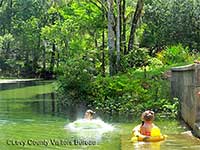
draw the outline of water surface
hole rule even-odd
[[[84,109],[81,107],[64,107],[61,102],[58,101],[54,93],[54,83],[47,81],[27,81],[27,82],[0,84],[0,145],[3,150],[29,149],[42,150],[61,149],[84,150],[130,150],[134,149],[147,150],[200,150],[200,144],[199,140],[192,138],[186,134],[181,134],[184,130],[177,121],[167,120],[159,120],[157,119],[155,123],[160,127],[163,134],[167,134],[168,136],[167,140],[155,143],[145,143],[141,142],[131,143],[130,140],[131,136],[130,135],[132,128],[140,122],[134,121],[131,123],[120,122],[120,123],[105,121],[115,128],[113,131],[104,133],[100,135],[96,133],[89,132],[86,134],[78,134],[75,132],[71,132],[64,127],[76,119],[75,118],[83,116]]]

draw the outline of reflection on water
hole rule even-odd
[[[163,141],[159,142],[133,142],[135,143],[130,142],[131,137],[129,136],[131,135],[123,135],[121,136],[122,150],[133,150],[131,149],[138,150],[199,150],[200,148],[200,140],[191,137],[187,135],[177,134],[171,134],[169,133],[167,138]]]
[[[175,150],[183,149],[192,150],[199,150],[200,148],[200,141],[197,139],[188,135],[178,134],[172,134],[166,139],[168,140],[164,143],[163,143],[161,148],[165,148],[166,149],[171,147]]]
[[[183,135],[178,132],[177,124],[171,124],[171,121],[167,121],[158,123],[158,125],[161,129],[163,133],[168,135],[168,137],[165,141],[153,143],[146,143],[142,142],[130,143],[130,132],[137,122],[132,124],[124,123],[113,124],[117,129],[111,132],[102,133],[102,136],[98,137],[98,132],[86,132],[92,135],[88,135],[81,130],[79,136],[85,136],[84,139],[88,139],[89,136],[97,135],[96,137],[101,139],[100,145],[92,146],[65,146],[55,145],[47,147],[43,146],[34,146],[36,145],[21,147],[16,145],[12,146],[7,145],[5,140],[10,139],[22,140],[31,139],[39,140],[50,139],[57,139],[61,140],[65,139],[69,139],[73,136],[77,136],[77,134],[70,132],[63,128],[66,124],[70,124],[69,120],[74,120],[78,118],[82,118],[83,113],[86,109],[83,105],[79,105],[65,106],[57,100],[56,95],[51,91],[54,91],[52,83],[47,81],[28,81],[30,82],[0,84],[0,141],[1,149],[7,149],[11,150],[22,149],[42,149],[72,149],[76,150],[78,149],[85,150],[83,149],[96,150],[119,150],[117,149],[126,150],[131,150],[133,149],[144,150],[200,150],[200,142],[197,140],[185,135]],[[176,134],[172,134],[172,132],[176,131]],[[106,130],[108,127],[106,125]]]
[[[0,119],[0,126],[5,124],[8,123],[8,120],[4,120]]]
[[[136,150],[160,150],[160,148],[162,144],[163,143],[167,141],[155,142],[135,142],[133,143],[130,141],[131,137],[130,135],[121,135],[121,141],[122,145],[121,149],[124,150],[133,150],[131,149]],[[161,149],[164,150],[166,149]]]
[[[52,81],[25,81],[27,82],[5,83],[0,83],[0,117],[9,118],[7,117],[11,116],[11,118],[19,118],[21,115],[23,119],[26,115],[29,119],[33,113],[42,114],[50,114],[56,116],[64,116],[68,119],[74,120],[79,117],[83,117],[80,115],[85,111],[85,107],[82,105],[75,105],[67,106],[62,104],[62,102],[58,101],[54,92],[51,91],[55,90],[53,88]],[[15,115],[18,114],[17,116]]]
[[[160,150],[160,142],[136,142],[138,143],[134,143],[133,146],[135,150]]]
[[[49,86],[52,82],[44,81],[46,82],[38,81],[30,81],[26,82],[8,83],[4,83],[0,84],[0,112],[1,116],[7,117],[11,116],[13,117],[17,114],[24,114],[33,114],[31,113],[36,112],[43,113],[50,112],[49,107],[50,106],[52,102],[52,98],[50,93],[47,92],[51,91],[50,92],[52,91]]]

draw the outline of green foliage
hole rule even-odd
[[[86,60],[82,59],[72,59],[74,60],[67,61],[65,65],[62,68],[63,72],[63,76],[60,77],[58,81],[58,87],[57,91],[58,95],[62,101],[64,103],[68,105],[71,104],[85,102],[87,103],[88,101],[88,95],[90,95],[91,87],[91,82],[93,79],[93,72],[94,72],[92,63]]]
[[[62,0],[58,1],[25,0],[9,0],[7,1],[2,1],[0,13],[0,18],[1,22],[0,27],[0,48],[2,72],[6,75],[20,76],[39,77],[41,70],[48,72],[56,70],[61,70],[60,65],[65,62],[66,58],[70,59],[72,57],[86,53],[89,50],[96,51],[98,59],[95,64],[100,70],[102,62],[101,53],[101,49],[104,44],[105,52],[105,62],[109,61],[107,54],[107,34],[105,35],[103,44],[102,30],[106,33],[106,26],[107,22],[105,13],[103,18],[102,10],[100,1],[77,0],[71,1]],[[166,2],[165,0],[146,0],[144,9],[145,8],[142,20],[139,23],[135,34],[136,34],[135,43],[143,48],[134,47],[134,50],[125,56],[121,56],[122,65],[121,66],[124,72],[129,68],[136,68],[144,66],[150,63],[148,53],[144,47],[147,47],[150,51],[162,46],[173,45],[180,43],[185,47],[194,48],[198,51],[199,47],[199,28],[198,26],[200,22],[199,17],[199,0],[170,0]],[[130,33],[130,22],[137,4],[136,0],[132,1],[128,0],[126,4],[125,16],[126,20],[126,34]],[[55,52],[52,54],[52,45],[55,44]],[[116,4],[113,12],[117,15],[116,8]],[[50,70],[51,66],[55,67]],[[105,2],[105,8],[107,7]]]
[[[169,66],[179,63],[192,62],[193,57],[200,58],[189,54],[193,47],[197,52],[200,47],[199,29],[200,19],[199,8],[200,4],[199,0],[146,0],[144,14],[136,33],[135,48],[128,55],[121,55],[121,67],[125,74],[118,74],[113,77],[101,77],[103,59],[102,52],[103,46],[105,55],[104,59],[106,72],[107,73],[108,64],[109,59],[106,47],[108,47],[106,29],[107,20],[106,14],[103,15],[100,1],[77,0],[69,1],[64,0],[56,1],[48,0],[44,1],[38,0],[17,0],[7,1],[3,0],[1,4],[0,15],[0,67],[1,75],[23,76],[36,77],[41,77],[39,72],[60,75],[57,91],[60,99],[64,104],[83,103],[93,106],[100,111],[107,112],[111,114],[116,113],[128,114],[129,113],[140,113],[145,109],[153,109],[159,112],[176,114],[177,104],[170,101],[169,94],[169,81],[163,77],[163,73],[171,67]],[[134,1],[128,0],[126,4],[125,16],[126,20],[126,33],[130,32],[130,22],[138,1]],[[158,52],[155,50],[160,50],[156,57],[150,57],[149,53],[153,56],[152,51]],[[116,10],[116,5],[114,5],[114,14],[117,15]],[[162,47],[167,47],[164,51]],[[128,44],[126,40],[124,44]],[[107,7],[105,2],[105,8]]]
[[[149,62],[149,67],[153,68],[151,69],[159,68],[159,67],[164,65],[162,61],[159,59],[155,57],[151,57],[150,59],[149,57],[148,64]]]
[[[175,45],[179,43],[182,43],[182,45],[191,47],[189,48],[192,49],[199,49],[199,32],[198,25],[200,22],[199,14],[200,16],[200,14],[198,10],[200,5],[200,1],[198,0],[167,0],[169,1],[163,0],[149,0],[145,2],[145,13],[143,18],[143,22],[148,26],[145,29],[143,39],[141,43],[141,45],[146,47],[153,48],[165,46],[170,45]]]
[[[94,61],[91,56],[93,55],[87,55],[78,60],[74,59],[66,62],[62,69],[63,74],[58,83],[58,90],[57,90],[60,100],[67,105],[79,103],[84,103],[89,106],[95,108],[96,110],[110,114],[130,114],[135,115],[140,114],[143,110],[148,109],[152,109],[158,112],[165,110],[166,113],[172,111],[170,107],[169,88],[169,81],[163,78],[163,68],[157,67],[160,65],[160,61],[156,59],[152,60],[150,64],[152,65],[147,71],[146,76],[148,77],[144,78],[144,72],[139,69],[133,69],[129,70],[126,74],[121,74],[111,77],[104,77],[98,76],[96,77]],[[168,110],[161,106],[165,105],[164,104],[169,105]]]
[[[140,67],[145,66],[148,64],[149,55],[148,54],[148,50],[145,48],[134,47],[134,49],[126,55],[123,56],[122,61],[122,65],[124,69],[129,68],[136,68]]]
[[[97,110],[101,109],[100,110],[108,113],[117,112],[126,112],[128,109],[131,113],[132,108],[129,107],[131,102],[132,95],[132,91],[131,89],[135,87],[140,88],[137,86],[138,82],[139,81],[132,81],[135,83],[128,86],[126,84],[127,80],[128,79],[117,76],[116,76],[112,78],[108,77],[104,78],[100,77],[99,76],[95,82],[93,82],[92,94],[93,104],[96,108]]]
[[[127,64],[131,64],[133,68],[131,70],[129,65],[126,73],[121,73],[111,77],[108,76],[104,77],[100,76],[96,70],[96,64],[98,64],[94,59],[99,57],[97,57],[96,53],[89,53],[85,55],[79,62],[77,60],[71,59],[66,63],[65,67],[61,69],[64,73],[63,77],[60,79],[58,92],[61,97],[60,98],[67,104],[80,103],[84,103],[90,107],[97,110],[97,111],[106,113],[112,115],[118,114],[127,115],[139,115],[143,111],[147,109],[151,109],[160,114],[163,115],[174,118],[177,116],[178,108],[178,100],[170,100],[170,82],[166,76],[166,71],[168,71],[174,64],[186,62],[192,60],[194,56],[190,55],[188,48],[184,48],[180,43],[180,45],[168,47],[167,49],[162,51],[158,53],[157,58],[149,56],[146,49],[140,49],[142,48],[135,49],[135,53],[131,53],[126,56]]]
[[[180,44],[176,46],[171,46],[166,48],[166,50],[162,50],[161,52],[157,53],[157,58],[163,62],[163,64],[167,64],[169,65],[178,63],[191,62],[192,58],[189,53],[189,48],[187,47],[185,48]]]
[[[81,1],[77,0],[73,1],[67,1],[63,0],[59,1],[53,1],[49,0],[45,1],[37,0],[30,0],[26,1],[20,0],[14,0],[12,1],[2,1],[0,13],[0,18],[1,22],[0,27],[0,49],[1,57],[1,66],[5,66],[1,70],[6,77],[9,74],[13,76],[23,76],[36,77],[40,76],[39,72],[48,72],[61,69],[58,66],[63,63],[67,57],[82,54],[88,49],[98,49],[94,43],[94,39],[99,43],[100,33],[105,24],[101,22],[102,14],[101,9],[100,9],[91,3],[85,0]],[[55,52],[52,54],[52,45],[55,44]],[[12,61],[8,61],[11,60],[21,65],[14,65]],[[8,35],[13,35],[10,39]],[[1,39],[6,36],[5,40]],[[14,71],[16,67],[18,71]]]
[[[143,76],[143,72],[133,71],[129,70],[127,74],[111,77],[102,78],[104,77],[98,77],[93,83],[92,81],[92,86],[91,105],[101,112],[105,112],[111,114],[128,114],[137,115],[146,109],[152,109],[157,112],[165,114],[170,113],[173,114],[169,116],[173,116],[177,110],[173,102],[172,104],[169,97],[170,93],[169,80],[163,79],[162,70],[157,69],[157,73],[149,71],[148,74],[148,78],[144,79]]]
[[[175,98],[171,101],[166,101],[162,106],[163,111],[169,114],[170,116],[174,117],[174,118],[178,116],[179,104],[179,102],[177,98]]]

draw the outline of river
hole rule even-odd
[[[142,150],[200,150],[200,142],[198,139],[188,136],[188,134],[182,134],[185,130],[179,123],[178,121],[174,120],[156,119],[155,124],[159,126],[163,134],[169,135],[165,141],[153,143],[145,143],[141,142],[131,143],[130,140],[131,136],[130,135],[132,128],[139,123],[138,121],[128,122],[113,122],[105,120],[115,128],[114,131],[101,134],[97,141],[96,134],[90,137],[84,136],[81,137],[76,133],[71,132],[65,129],[65,125],[73,121],[77,118],[83,117],[84,107],[64,107],[56,98],[54,92],[55,83],[51,81],[27,81],[8,82],[0,83],[0,145],[2,150],[19,150],[23,149],[48,150],[54,149],[73,150],[131,150],[135,149]]]

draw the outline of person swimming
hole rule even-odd
[[[148,110],[144,112],[143,112],[142,116],[142,120],[143,122],[140,128],[140,132],[142,135],[151,136],[151,132],[152,128],[156,127],[153,123],[154,117],[155,119],[154,112],[152,111]]]
[[[84,119],[91,120],[94,118],[95,112],[89,109],[85,112]]]
[[[151,132],[153,128],[159,128],[153,123],[154,117],[155,119],[154,112],[150,110],[146,110],[148,111],[143,112],[141,116],[142,123],[134,128],[132,131],[135,135],[139,134],[137,135],[141,134],[145,136],[151,136]]]

